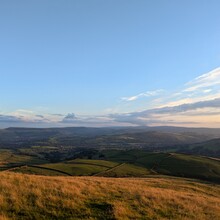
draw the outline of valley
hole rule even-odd
[[[0,215],[0,220],[51,219],[92,219],[96,220],[109,219],[182,219],[218,219],[220,211],[220,163],[218,139],[218,133],[206,133],[195,132],[190,134],[183,131],[177,132],[171,132],[172,128],[168,131],[148,130],[150,128],[135,128],[83,128],[39,129],[13,128],[0,130]]]

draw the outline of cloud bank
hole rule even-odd
[[[205,117],[216,116],[216,121],[220,126],[220,110],[219,112],[220,104],[220,98],[211,100],[195,102],[196,103],[185,104],[169,107],[170,106],[159,108],[151,109],[143,111],[124,114],[115,114],[109,115],[112,119],[118,122],[125,122],[137,125],[160,125],[169,124],[167,125],[174,124],[178,125],[185,124],[199,124],[199,121],[194,120],[190,116],[199,117]],[[191,120],[186,120],[187,115]],[[177,119],[182,117],[182,121]]]
[[[58,113],[56,114],[37,112],[31,110],[19,109],[13,112],[5,113],[0,113],[0,127],[22,126],[29,127],[53,127],[76,126],[90,126],[94,127],[107,126],[135,126],[139,125],[146,126],[174,125],[179,126],[215,127],[220,127],[220,68],[219,68],[202,75],[185,84],[181,90],[165,94],[163,90],[148,91],[137,95],[119,98],[124,102],[121,103],[129,103],[135,106],[139,100],[146,101],[146,106],[151,106],[153,102],[154,106],[143,110],[120,113],[110,113],[102,115],[77,115],[73,113],[63,114]]]

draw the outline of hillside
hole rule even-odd
[[[62,160],[58,162],[51,162],[42,157],[38,157],[35,155],[27,155],[8,150],[0,150],[0,171],[7,171],[19,173],[52,176],[94,176],[117,177],[146,177],[153,174],[158,175],[162,174],[164,175],[184,177],[193,178],[218,183],[220,183],[220,161],[212,158],[174,153],[151,153],[141,150],[133,149],[135,150],[103,150],[99,152],[95,152],[89,160],[87,156],[69,160]]]
[[[101,219],[122,219],[186,219],[220,219],[220,187],[217,185],[211,185],[183,179],[159,177],[158,178],[132,179],[127,178],[121,179],[97,177],[48,177],[10,173],[9,172],[0,173],[0,187],[1,191],[0,198],[0,219],[4,220],[13,219],[17,220],[46,219],[86,219],[94,220]]]
[[[124,147],[141,148],[152,149],[171,148],[184,145],[187,144],[196,143],[200,142],[205,139],[205,137],[194,134],[179,133],[175,133],[156,131],[146,131],[148,132],[128,133],[121,134],[115,135],[108,135],[97,138],[95,140],[97,144],[102,143],[99,145],[110,146]]]
[[[202,155],[214,157],[216,157],[220,158],[220,139],[218,138],[219,139],[214,139],[200,143],[198,143],[192,144],[180,150],[180,152],[187,152],[191,154]]]
[[[220,161],[209,158],[197,156],[181,154],[173,153],[150,153],[139,150],[129,150],[125,151],[113,150],[105,151],[102,152],[106,160],[115,161],[119,163],[127,163],[135,165],[135,166],[147,169],[149,171],[153,171],[154,174],[163,174],[167,175],[185,177],[194,178],[216,182],[220,183]],[[117,176],[117,173],[114,175]]]

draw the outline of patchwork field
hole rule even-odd
[[[164,175],[184,177],[193,178],[218,183],[220,183],[220,160],[204,157],[173,153],[149,153],[138,150],[129,150],[125,151],[117,150],[106,150],[101,152],[102,158],[101,160],[97,155],[94,155],[94,159],[79,159],[66,160],[58,162],[51,162],[42,157],[38,157],[34,155],[26,155],[7,150],[1,150],[0,159],[0,170],[26,174],[33,174],[49,176],[93,176],[116,177],[145,177],[149,175]]]

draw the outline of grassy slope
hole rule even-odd
[[[193,154],[206,155],[220,158],[220,139],[218,138],[219,139],[214,139],[200,143],[192,144],[187,147],[185,151],[186,153],[187,151]]]
[[[118,163],[112,162],[111,161],[95,160],[78,159],[69,161],[57,163],[44,164],[40,166],[43,167],[44,167],[62,171],[74,176],[79,176],[85,175],[83,176],[93,175],[107,170],[112,168],[113,167],[118,165]]]
[[[39,219],[75,219],[91,219],[163,219],[220,219],[220,186],[195,182],[191,180],[187,180],[175,178],[165,178],[129,179],[94,177],[48,177],[29,175],[25,175],[6,172],[0,174],[0,219],[20,219],[24,220]]]
[[[220,183],[220,161],[214,160],[207,158],[198,156],[194,156],[181,154],[157,153],[149,153],[131,150],[132,151],[106,151],[105,155],[107,160],[111,160],[121,162],[126,162],[131,163],[138,166],[153,170],[161,174],[165,174],[177,176],[182,176],[207,180],[218,182]]]
[[[8,171],[17,173],[30,174],[38,175],[51,176],[68,176],[68,174],[62,173],[58,171],[45,169],[40,168],[36,167],[24,166],[20,167],[19,167],[8,170]]]
[[[74,176],[83,176],[81,175],[87,176],[92,175],[99,172],[106,170],[106,168],[101,166],[92,165],[86,164],[77,164],[61,163],[57,163],[55,164],[48,164],[42,165],[42,167],[51,168],[57,170],[63,171],[70,174]]]
[[[186,155],[178,154],[172,154],[169,158],[165,159],[160,162],[159,166],[155,168],[159,173],[162,173],[172,175],[190,177],[207,180],[213,181],[220,182],[220,162],[207,158],[195,156]]]
[[[9,171],[18,173],[29,174],[41,175],[48,176],[65,176],[69,175],[76,176],[89,176],[93,175],[97,176],[114,177],[145,177],[150,174],[152,174],[152,172],[145,168],[137,166],[135,166],[131,164],[124,164],[112,163],[108,161],[85,160],[76,160],[79,162],[72,162],[48,164],[41,165],[36,167],[26,166],[19,167],[11,169]],[[108,168],[106,164],[110,166]]]
[[[11,171],[30,174],[49,175],[71,175],[76,176],[78,175],[82,176],[94,175],[116,177],[129,177],[127,176],[141,177],[150,174],[154,171],[159,174],[165,174],[177,176],[181,176],[206,180],[220,183],[220,161],[210,159],[203,157],[172,153],[173,154],[165,153],[149,153],[138,150],[130,150],[126,151],[112,150],[103,152],[105,160],[96,160],[78,159],[55,163],[49,163],[46,161],[33,156],[21,155],[7,150],[5,151],[0,151],[0,170],[8,169],[11,167],[27,164],[29,166],[19,167],[16,169],[12,169]],[[44,169],[40,169],[39,166],[52,169],[53,170]],[[29,167],[30,165],[38,165],[38,168]]]
[[[97,176],[112,177],[145,177],[149,175],[150,174],[154,174],[151,171],[143,167],[141,167],[130,164],[122,163],[124,164],[121,164],[112,169],[102,172],[98,174],[97,175]]]
[[[40,164],[48,162],[49,161],[44,160],[34,156],[29,156],[25,155],[17,154],[14,152],[10,150],[0,150],[0,170],[4,170],[10,168],[10,167],[19,166],[23,164]]]

